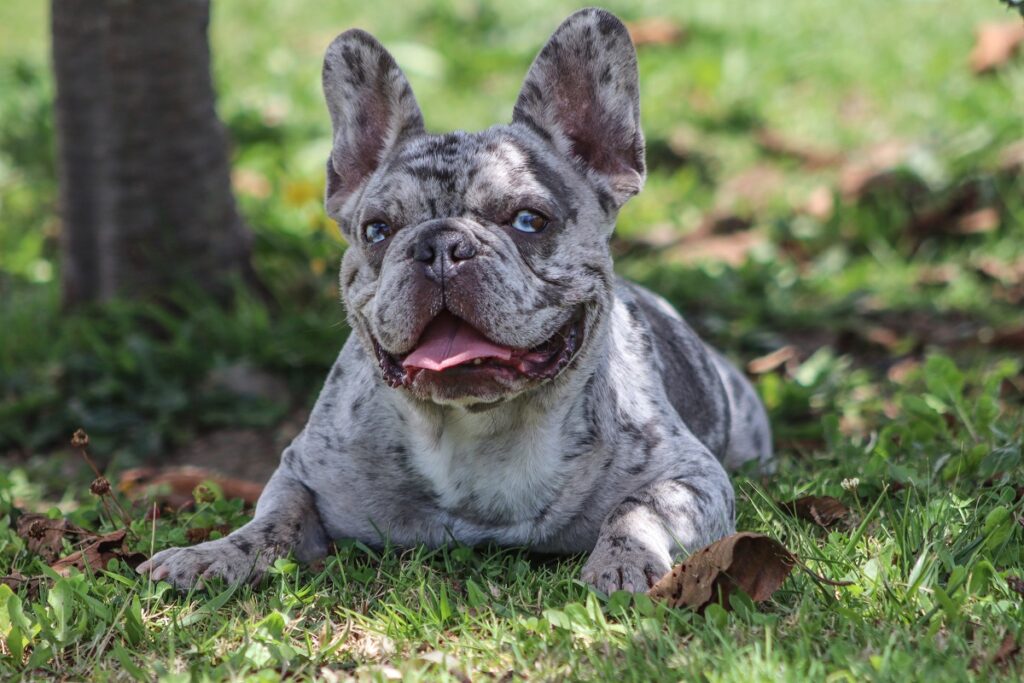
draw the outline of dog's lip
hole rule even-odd
[[[446,377],[455,378],[472,374],[509,375],[535,380],[545,380],[555,378],[575,356],[580,346],[584,330],[583,307],[579,307],[559,329],[542,343],[527,349],[510,347],[510,358],[478,358],[439,370],[426,369],[415,367],[406,367],[402,361],[412,353],[394,354],[386,350],[375,337],[371,336],[378,362],[385,380],[391,387],[408,387],[421,375],[438,379]]]

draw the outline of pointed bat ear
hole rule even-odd
[[[337,221],[346,200],[359,190],[399,143],[424,132],[423,118],[408,81],[394,59],[378,41],[365,31],[353,29],[340,34],[330,45],[325,54],[322,77],[323,88],[333,127],[333,147],[327,166],[326,210]]]
[[[618,207],[642,188],[645,176],[644,140],[640,124],[638,77],[636,52],[626,28],[619,19],[607,11],[591,8],[574,13],[559,26],[532,64],[514,109],[513,122],[524,124],[549,140],[560,152],[579,162],[606,181]]]

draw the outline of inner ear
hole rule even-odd
[[[513,122],[524,124],[548,140],[558,149],[605,179],[618,207],[641,189],[645,175],[644,144],[639,115],[639,97],[636,53],[626,28],[615,16],[604,10],[586,9],[572,15],[558,28],[538,55],[528,73],[514,109]]]
[[[339,35],[326,50],[323,68],[323,88],[333,127],[333,148],[328,162],[326,202],[328,214],[337,219],[345,203],[369,178],[400,142],[424,132],[423,118],[407,79],[393,58],[379,42],[365,31],[353,29]]]

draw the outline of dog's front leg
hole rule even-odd
[[[709,453],[706,460],[685,475],[656,481],[640,488],[624,498],[604,519],[597,542],[582,572],[582,579],[607,595],[616,590],[644,592],[671,568],[673,558],[677,553],[694,551],[734,531],[734,492],[726,473]]]
[[[286,450],[282,466],[273,475],[260,497],[252,521],[223,538],[190,547],[172,548],[160,552],[138,567],[139,573],[148,573],[153,580],[164,580],[183,591],[210,578],[218,577],[232,584],[259,580],[273,561],[293,551],[300,560],[307,561],[323,556],[327,550],[327,538],[322,526],[312,492],[290,474],[289,454]]]

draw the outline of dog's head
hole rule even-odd
[[[418,398],[439,403],[490,404],[548,383],[585,359],[611,298],[612,268],[608,243],[621,205],[641,189],[645,175],[644,144],[640,126],[636,54],[624,24],[606,11],[587,9],[572,15],[559,27],[533,63],[514,108],[512,123],[476,133],[428,134],[410,85],[390,54],[370,34],[354,29],[341,34],[327,49],[323,73],[324,90],[333,125],[333,149],[327,165],[326,207],[350,243],[342,262],[341,289],[352,326],[366,348],[375,352],[384,380]]]

